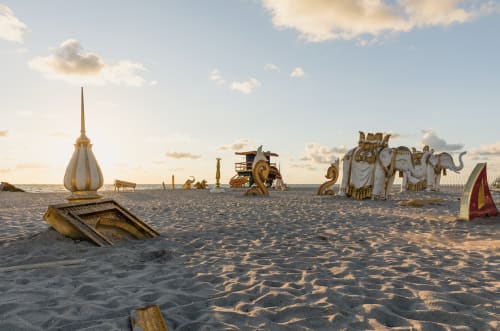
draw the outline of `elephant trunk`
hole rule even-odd
[[[449,169],[455,172],[458,172],[462,170],[464,166],[463,157],[466,153],[465,151],[461,153],[460,152],[459,159],[459,164],[460,165],[456,166],[452,159],[453,164],[452,168]]]

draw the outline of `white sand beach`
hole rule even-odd
[[[0,267],[70,259],[83,259],[78,265],[0,272],[0,330],[130,330],[129,311],[155,303],[159,306],[170,330],[500,330],[500,217],[469,222],[458,220],[460,192],[426,193],[398,195],[387,201],[357,201],[336,196],[315,196],[312,189],[297,189],[286,192],[271,192],[270,197],[244,197],[241,190],[228,190],[223,194],[210,194],[208,190],[172,191],[151,190],[128,193],[104,192],[104,196],[114,198],[161,233],[161,237],[143,241],[126,241],[112,247],[101,248],[87,242],[75,242],[50,229],[42,217],[49,204],[64,203],[68,193],[18,193],[0,192]],[[412,197],[443,198],[443,203],[419,208],[400,205],[400,201]]]

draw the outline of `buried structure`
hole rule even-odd
[[[103,176],[92,150],[90,139],[86,136],[83,91],[82,87],[81,92],[81,133],[75,144],[75,150],[66,170],[64,181],[64,185],[72,194],[67,198],[71,203],[50,205],[44,216],[45,221],[62,234],[71,238],[89,240],[99,246],[107,246],[112,245],[117,241],[124,238],[137,239],[145,239],[160,236],[157,232],[112,199],[103,199],[97,194],[97,190],[103,186]]]

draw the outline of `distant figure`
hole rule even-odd
[[[162,183],[163,190],[166,190],[166,186],[164,180]]]

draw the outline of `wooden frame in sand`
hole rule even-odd
[[[122,239],[144,239],[158,237],[160,234],[133,214],[111,199],[100,199],[96,200],[78,203],[69,203],[54,205],[50,205],[44,216],[45,221],[51,225],[55,230],[64,235],[74,239],[88,240],[99,246],[109,246]]]

